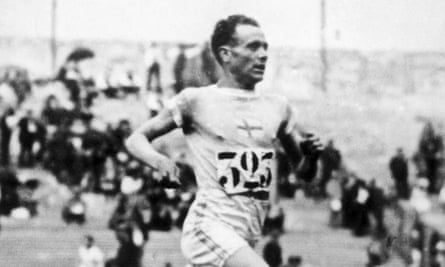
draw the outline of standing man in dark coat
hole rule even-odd
[[[402,148],[398,148],[396,154],[391,158],[389,166],[390,167],[391,175],[394,180],[398,199],[408,199],[410,193],[408,181],[408,163],[403,151]]]

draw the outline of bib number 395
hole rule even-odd
[[[244,150],[232,152],[221,152],[217,154],[217,173],[220,185],[223,186],[227,193],[232,194],[240,193],[248,191],[268,191],[272,180],[272,161],[274,157],[274,151],[262,149],[251,149],[247,150]]]

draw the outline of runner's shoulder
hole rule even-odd
[[[202,87],[188,87],[182,90],[179,94],[182,97],[186,98],[189,102],[193,102],[193,101],[206,96],[207,94],[208,96],[208,90],[206,90],[210,88],[210,86],[206,86]]]
[[[285,110],[289,107],[290,107],[290,103],[288,99],[285,96],[274,93],[262,93],[261,95],[267,102],[272,103],[278,106],[280,109]]]

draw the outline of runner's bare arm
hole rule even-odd
[[[323,148],[323,146],[320,141],[318,137],[310,133],[299,134],[301,131],[295,129],[289,133],[281,132],[279,136],[280,141],[288,156],[291,160],[292,165],[296,170],[297,177],[309,182],[313,180],[317,172],[317,165],[318,157]]]
[[[151,142],[155,139],[177,128],[177,125],[174,120],[172,114],[169,110],[165,109],[156,116],[147,121],[133,132],[127,139],[125,145],[130,153],[148,165],[160,171],[163,176],[167,176],[171,179],[177,178],[179,172],[175,163],[171,160],[156,150],[153,146]]]

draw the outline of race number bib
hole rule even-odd
[[[244,149],[242,150],[227,152],[219,152],[217,155],[217,175],[220,185],[224,187],[225,191],[229,194],[238,194],[251,191],[256,192],[261,191],[268,192],[272,179],[272,163],[274,156],[274,151],[265,149]]]

